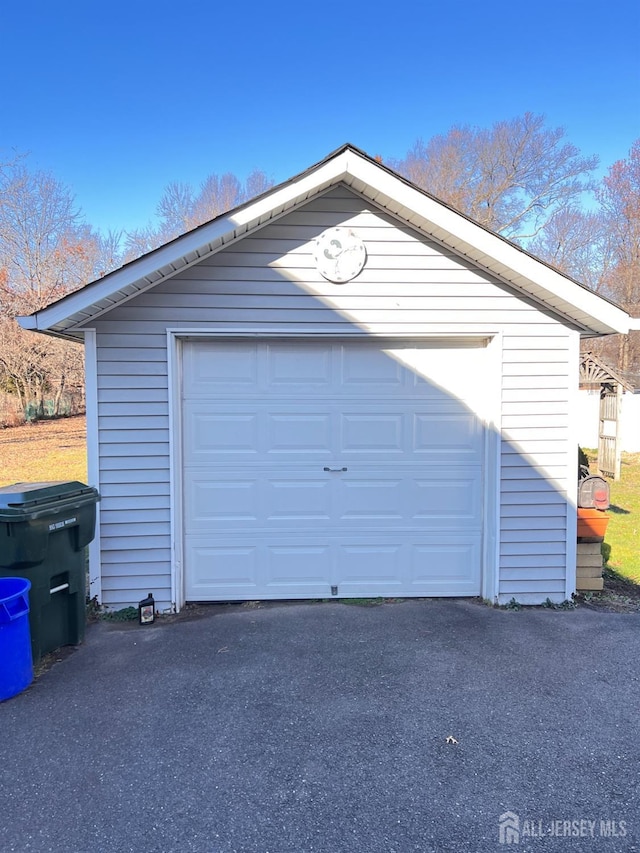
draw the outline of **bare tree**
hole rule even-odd
[[[123,240],[124,244],[123,255],[126,262],[131,261],[157,248],[172,239],[171,237],[166,237],[161,230],[150,224],[144,227],[125,232]]]
[[[607,238],[605,218],[600,210],[586,211],[575,206],[571,206],[558,211],[552,216],[538,236],[529,242],[527,248],[534,254],[560,270],[572,276],[596,292],[603,292],[605,275],[613,262],[611,247]]]
[[[97,255],[94,272],[97,278],[105,275],[118,267],[123,263],[124,257],[122,250],[122,246],[124,234],[123,231],[116,231],[110,230],[105,234],[93,235],[97,251]]]
[[[598,162],[596,157],[583,157],[575,146],[565,141],[563,128],[546,128],[544,116],[526,113],[520,117],[496,123],[489,129],[467,126],[455,126],[445,135],[435,136],[426,143],[419,139],[404,159],[390,163],[394,168],[419,186],[470,216],[483,225],[514,240],[523,242],[540,234],[552,217],[562,210],[578,204],[581,194],[594,186],[591,174]]]
[[[150,224],[145,227],[127,233],[125,239],[125,255],[127,260],[131,260],[212,219],[270,188],[274,184],[261,170],[254,170],[243,185],[237,177],[231,173],[221,175],[211,174],[206,178],[197,192],[190,184],[176,182],[170,183],[165,189],[156,209],[157,225]]]
[[[575,207],[565,208],[552,217],[541,234],[528,245],[529,249],[563,271],[572,275],[595,291],[615,301],[636,317],[640,315],[640,139],[631,146],[629,158],[615,163],[597,187],[595,195],[600,207],[589,212]],[[636,384],[640,384],[640,334],[632,333],[628,335],[616,335],[597,341],[590,341],[587,346]]]
[[[33,402],[38,409],[43,405],[43,394],[46,375],[47,343],[41,335],[24,335],[19,327],[11,317],[2,316],[0,320],[0,373],[4,390],[18,397],[22,411],[26,411],[29,404]]]
[[[596,197],[600,203],[605,217],[609,240],[615,257],[615,266],[608,277],[608,285],[613,295],[625,305],[635,305],[640,301],[638,291],[640,284],[637,277],[640,272],[640,138],[633,143],[627,159],[618,161],[612,165],[596,192]],[[627,272],[636,273],[635,284],[633,278]]]
[[[95,269],[101,250],[100,241],[87,225],[83,223],[69,191],[50,174],[38,171],[30,172],[22,160],[12,166],[0,168],[0,267],[3,271],[3,303],[20,311],[37,310],[84,284]]]
[[[15,316],[38,310],[91,280],[104,265],[102,261],[106,243],[100,240],[82,220],[69,191],[48,173],[28,170],[23,156],[0,167],[0,382],[4,390],[17,395],[24,410],[31,406],[39,416],[45,412],[45,400],[51,400],[51,414],[59,414],[63,395],[70,385],[82,387],[81,346],[21,330],[15,321]]]
[[[603,291],[624,307],[634,316],[640,316],[640,138],[632,144],[628,158],[613,163],[596,192],[605,219],[607,238],[613,263],[603,272]],[[617,336],[617,367],[623,373],[630,375],[635,384],[640,383],[640,332]]]

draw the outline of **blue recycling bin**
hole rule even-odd
[[[29,579],[8,577],[0,579],[0,702],[10,698],[26,689],[31,683],[34,676],[33,669],[29,620],[29,592],[31,585]]]

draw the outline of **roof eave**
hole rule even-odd
[[[22,327],[46,333],[53,331],[69,336],[68,329],[79,323],[85,323],[111,306],[103,306],[92,312],[87,310],[105,300],[112,301],[114,305],[122,300],[112,298],[120,293],[124,299],[156,284],[161,280],[182,270],[223,248],[233,241],[242,237],[254,228],[258,228],[342,180],[347,174],[347,155],[351,148],[344,146],[319,164],[249,202],[187,233],[51,304],[35,314],[16,318]],[[88,315],[64,327],[60,325],[85,309]],[[124,294],[124,288],[133,288],[133,293]],[[317,171],[321,171],[321,181],[317,177]],[[158,273],[166,268],[166,275]]]
[[[596,294],[403,179],[353,146],[345,145],[311,168],[253,200],[207,223],[75,292],[31,316],[18,318],[22,327],[76,339],[83,334],[81,328],[112,307],[201,260],[333,186],[341,182],[413,227],[473,261],[574,324],[585,337],[628,332],[630,328],[639,328],[624,310]]]
[[[374,193],[365,193],[380,206],[405,219],[418,229],[479,264],[501,279],[514,285],[518,290],[527,292],[550,309],[569,317],[588,335],[605,335],[629,332],[631,318],[622,308],[605,299],[534,257],[524,250],[425,193],[407,182],[403,182],[403,190],[398,194],[396,176],[387,169],[380,169],[375,161],[361,158],[354,162],[353,172],[357,180],[354,188],[361,190],[359,186],[375,188]]]

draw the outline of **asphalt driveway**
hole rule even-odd
[[[391,853],[502,850],[499,821],[503,814],[503,836],[531,851],[640,851],[639,769],[640,765],[640,616],[588,611],[496,610],[468,601],[432,600],[359,607],[336,603],[214,608],[201,617],[146,627],[99,624],[90,627],[85,645],[40,677],[28,691],[0,705],[0,847],[1,851],[108,851],[241,853]]]

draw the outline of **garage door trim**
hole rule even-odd
[[[182,359],[182,341],[269,339],[285,338],[307,342],[320,339],[330,342],[370,340],[372,344],[382,345],[396,343],[406,344],[414,341],[418,344],[444,348],[454,346],[486,346],[487,383],[484,416],[480,419],[485,426],[483,496],[484,507],[481,566],[481,597],[494,601],[497,596],[499,553],[499,442],[500,385],[502,342],[502,335],[494,330],[466,335],[457,333],[430,335],[364,335],[360,333],[312,333],[288,329],[227,329],[207,330],[188,328],[167,329],[169,404],[170,473],[171,500],[170,521],[173,559],[171,569],[172,600],[178,612],[185,602],[183,503],[184,499],[182,414],[181,403],[183,370]]]

